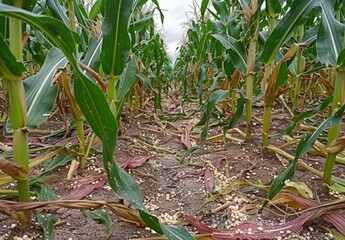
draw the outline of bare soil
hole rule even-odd
[[[174,224],[185,214],[197,217],[207,225],[213,227],[219,227],[224,223],[225,228],[245,221],[249,221],[267,224],[277,223],[291,219],[286,208],[277,209],[271,206],[259,213],[256,208],[250,210],[247,206],[259,206],[267,195],[265,191],[252,187],[246,187],[226,194],[215,201],[206,202],[210,195],[205,188],[205,183],[208,179],[204,178],[205,167],[217,165],[212,169],[217,181],[216,186],[229,183],[237,178],[242,178],[252,181],[259,180],[264,183],[270,182],[274,177],[285,169],[289,161],[272,153],[263,153],[261,147],[261,124],[254,121],[253,128],[253,139],[242,143],[234,142],[206,142],[201,148],[190,155],[181,163],[181,157],[187,150],[186,146],[181,142],[181,138],[187,126],[192,125],[194,129],[191,134],[191,141],[194,145],[200,143],[200,129],[194,126],[200,118],[200,112],[188,118],[171,121],[158,120],[152,116],[153,109],[148,103],[143,109],[141,116],[132,120],[128,119],[128,114],[124,114],[123,125],[116,152],[116,160],[120,163],[137,156],[147,156],[148,160],[138,168],[128,171],[138,182],[142,191],[142,196],[147,208],[163,221],[169,224]],[[106,209],[111,215],[114,228],[113,235],[109,235],[105,224],[85,217],[82,210],[70,209],[59,215],[58,223],[55,227],[55,239],[62,240],[73,239],[116,239],[120,240],[152,237],[157,236],[149,230],[126,222]],[[73,181],[87,176],[92,176],[104,173],[102,169],[102,155],[97,154],[88,159],[88,168],[77,171],[72,181],[65,179],[70,165],[53,172],[46,183],[56,192],[57,196],[64,196],[73,190]],[[42,230],[34,217],[31,229],[20,230],[16,221],[5,215],[0,214],[0,239],[42,239]],[[293,181],[302,181],[313,191],[314,199],[323,202],[335,197],[324,195],[321,190],[321,180],[308,171],[301,167],[297,167]],[[322,227],[330,225],[321,220],[308,223],[298,234],[292,234],[280,239],[332,239]],[[122,202],[107,185],[96,189],[83,199]],[[272,133],[281,131],[291,119],[278,105],[272,115]],[[69,135],[49,138],[43,143],[60,145],[66,143],[76,143],[75,131]],[[324,158],[309,154],[304,159],[308,164],[321,172],[324,164]],[[163,104],[164,110],[170,114],[180,112],[178,101],[168,98]],[[41,126],[41,130],[56,130],[64,127],[60,120],[53,118]],[[222,126],[211,126],[208,136],[214,136],[222,133]],[[337,164],[335,171],[335,176],[344,177],[345,167]],[[262,108],[258,107],[253,109],[253,115],[262,118]],[[278,147],[285,141],[272,139],[269,142]],[[227,207],[216,212],[215,209],[228,201],[232,203]],[[244,122],[242,118],[237,128],[244,130]],[[186,227],[192,232],[197,231],[188,224]],[[293,155],[294,148],[284,149]],[[233,133],[234,138],[244,139],[237,134]],[[218,119],[214,118],[210,124],[216,124]],[[101,144],[93,147],[101,149]],[[31,133],[31,139],[37,138]],[[224,113],[228,117],[230,113]]]

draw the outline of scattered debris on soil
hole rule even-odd
[[[127,119],[123,119],[123,127],[116,151],[116,159],[121,167],[125,168],[136,180],[140,186],[145,206],[158,217],[162,223],[173,225],[182,225],[195,234],[203,233],[207,235],[207,229],[223,230],[245,223],[252,223],[252,228],[234,230],[237,234],[262,233],[266,226],[273,226],[286,223],[300,216],[293,214],[299,210],[286,205],[272,204],[262,209],[262,203],[267,197],[267,184],[278,174],[285,169],[289,162],[288,158],[272,153],[262,153],[259,123],[253,125],[253,141],[246,141],[235,131],[231,133],[231,138],[239,141],[230,141],[224,144],[222,137],[210,138],[202,147],[185,157],[186,151],[199,143],[200,131],[193,127],[200,117],[196,115],[190,118],[177,120],[173,122],[148,119],[142,117],[131,122]],[[55,239],[81,239],[85,240],[98,239],[161,239],[150,229],[125,222],[115,214],[111,214],[113,233],[109,236],[106,224],[86,217],[83,211],[75,209],[58,209],[58,219],[55,225]],[[128,207],[127,203],[117,197],[105,181],[101,154],[93,153],[88,160],[88,168],[77,170],[72,180],[66,180],[69,165],[62,166],[50,176],[46,178],[46,183],[53,189],[60,200],[74,198],[95,201],[116,202]],[[321,180],[303,167],[297,167],[294,180],[284,192],[308,195],[322,204],[328,200],[345,197],[340,194],[325,196],[320,189]],[[27,230],[19,229],[16,221],[4,215],[0,215],[0,239],[41,239],[42,231],[37,220],[33,217],[31,227]],[[293,232],[289,230],[281,231],[281,236],[274,239],[333,239],[332,234],[325,229],[334,228],[321,218],[305,224],[303,228]],[[279,110],[272,115],[275,132],[280,130],[288,123],[288,118]],[[75,132],[69,137],[48,138],[44,143],[58,145],[75,142]],[[314,155],[308,155],[305,159],[306,163],[320,171],[325,160]],[[210,129],[209,136],[219,136],[223,128],[215,126]],[[42,130],[52,129],[55,123],[47,121]],[[338,166],[334,174],[343,174],[345,170],[343,166]],[[283,145],[284,141],[271,139],[275,146]],[[257,109],[256,113],[259,117],[262,109]],[[102,210],[110,212],[108,208],[101,206]],[[94,147],[100,150],[101,146],[96,143]],[[293,155],[293,150],[285,149]],[[34,215],[41,213],[39,208]],[[343,217],[344,210],[338,213]],[[78,189],[83,191],[76,193]],[[241,124],[237,127],[242,128]]]

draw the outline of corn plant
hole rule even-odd
[[[90,79],[81,70],[77,61],[77,47],[81,37],[77,35],[62,22],[51,17],[33,13],[17,7],[1,4],[0,9],[0,14],[11,18],[23,21],[41,32],[48,41],[62,51],[72,67],[75,78],[74,89],[75,98],[85,118],[95,133],[103,143],[103,155],[104,167],[108,175],[110,184],[116,193],[131,203],[139,212],[144,222],[158,233],[167,235],[170,239],[193,239],[186,230],[161,224],[156,217],[148,212],[142,202],[138,185],[128,174],[118,166],[113,157],[117,139],[118,129],[117,119],[120,114],[119,96],[125,96],[130,89],[135,70],[135,64],[130,60],[131,42],[128,33],[133,10],[140,7],[146,2],[140,1],[104,1],[104,16],[102,42],[100,51],[102,68],[105,76],[109,81],[106,94]],[[1,75],[6,79],[14,80],[24,70],[23,66],[16,62],[8,50],[2,53]],[[10,110],[11,118],[19,114],[24,118],[26,114]],[[18,121],[14,118],[12,125],[13,129],[17,130]],[[25,109],[25,105],[17,100],[15,104]],[[69,19],[71,25],[75,19],[72,12]],[[16,66],[10,74],[7,66]],[[73,12],[72,1],[69,1],[69,10]],[[8,49],[7,45],[3,39],[3,49]],[[20,143],[27,144],[24,138]],[[27,180],[24,174],[20,179]],[[23,90],[21,99],[25,99]],[[22,191],[19,196],[24,196]]]
[[[301,19],[293,14],[294,9],[302,9],[308,13],[316,6],[321,6],[322,14],[321,24],[317,35],[316,46],[319,60],[327,66],[333,64],[335,66],[344,41],[344,25],[337,21],[335,17],[334,8],[335,1],[328,2],[316,1],[311,1],[307,3],[297,2],[292,5],[290,11],[281,21],[273,31],[266,43],[266,47],[263,51],[262,57],[268,64],[272,64],[274,57],[274,51],[270,50],[274,42],[278,43],[273,49],[278,50],[279,46],[279,39],[281,44],[288,35],[295,24],[301,24]],[[339,117],[341,117],[343,113],[343,108],[339,108],[344,104],[340,98],[341,94],[340,76],[337,74],[335,85],[334,100],[333,108],[335,112],[333,117],[330,118],[319,127],[314,134],[303,139],[300,143],[293,164],[276,179],[272,185],[269,198],[273,197],[281,188],[284,184],[283,182],[293,176],[296,163],[298,158],[308,151],[314,143],[320,131],[326,128],[332,127],[329,132],[328,139],[328,144],[330,144],[339,136]],[[331,144],[327,158],[323,179],[324,183],[329,184],[331,179],[335,159],[341,148],[334,149],[333,147],[338,146],[339,142]],[[265,112],[270,111],[267,107]],[[267,143],[267,139],[264,139],[265,143]],[[277,37],[279,36],[283,36],[282,38]],[[334,44],[329,44],[330,41]],[[264,129],[264,134],[267,129]],[[299,17],[303,19],[302,15]],[[271,53],[270,55],[266,53]]]
[[[226,101],[228,96],[216,97],[220,93],[214,90],[223,87],[222,81],[232,81],[238,84],[228,84],[227,89],[231,91],[232,107],[232,116],[229,120],[224,132],[233,127],[240,118],[243,112],[246,112],[246,138],[251,138],[252,102],[263,97],[264,112],[262,117],[259,121],[262,125],[262,144],[264,153],[272,149],[269,143],[270,135],[272,109],[277,101],[281,101],[294,120],[287,128],[278,135],[293,134],[301,121],[327,109],[331,105],[331,111],[327,118],[314,133],[300,140],[293,164],[273,182],[269,195],[270,199],[281,189],[285,180],[293,177],[298,158],[310,150],[321,132],[329,129],[328,138],[328,150],[323,150],[323,154],[327,159],[323,176],[324,185],[329,187],[334,181],[332,174],[335,161],[341,162],[341,158],[337,156],[343,149],[343,137],[339,138],[340,122],[343,113],[344,97],[343,89],[344,27],[344,5],[342,1],[324,1],[320,0],[306,1],[213,1],[203,0],[200,9],[201,16],[193,22],[187,32],[188,40],[180,49],[180,55],[176,62],[174,70],[181,82],[185,96],[188,88],[195,89],[195,82],[202,82],[211,95],[205,102],[205,112],[198,125],[205,125],[201,137],[202,142],[206,139],[208,127],[213,110],[217,103]],[[210,86],[206,84],[211,78],[202,77],[202,68],[197,69],[193,67],[196,63],[201,67],[216,59],[222,61],[221,65],[214,64],[218,67],[218,71],[224,73],[215,84]],[[320,97],[320,105],[310,110],[303,112],[308,94]],[[204,53],[208,54],[209,58],[197,58]],[[207,11],[211,18],[205,18]],[[199,90],[199,98],[204,92]],[[202,46],[212,46],[211,51],[206,47]],[[206,49],[201,54],[200,49]]]

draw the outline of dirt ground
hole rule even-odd
[[[223,141],[215,142],[208,141],[198,150],[187,156],[182,163],[180,158],[188,150],[181,140],[187,126],[194,126],[190,136],[192,145],[199,144],[200,128],[194,127],[200,117],[200,113],[185,119],[178,119],[174,121],[164,121],[152,116],[152,106],[148,104],[143,108],[142,115],[132,120],[128,120],[128,114],[123,115],[123,129],[119,138],[116,154],[116,160],[120,163],[138,156],[147,157],[147,161],[140,166],[128,171],[138,182],[142,191],[142,195],[147,208],[167,224],[174,224],[185,214],[196,217],[210,227],[228,227],[247,221],[265,224],[275,224],[292,219],[288,215],[286,208],[277,208],[270,206],[259,213],[254,206],[260,206],[267,193],[257,188],[249,186],[225,194],[216,201],[206,201],[210,196],[206,188],[205,169],[211,169],[216,179],[215,188],[224,186],[239,178],[251,181],[259,180],[264,183],[271,181],[273,177],[283,171],[289,161],[272,153],[262,153],[261,144],[261,126],[259,122],[253,121],[253,140],[240,142],[230,141],[224,144]],[[55,230],[55,240],[78,239],[88,240],[99,239],[125,240],[158,236],[149,230],[126,222],[104,208],[111,214],[114,230],[110,238],[105,224],[85,217],[82,211],[70,209],[60,214]],[[47,182],[58,196],[64,196],[73,190],[73,180],[105,173],[102,169],[102,156],[98,154],[89,158],[87,168],[77,171],[72,181],[66,179],[69,164],[54,172]],[[14,220],[0,214],[0,239],[41,239],[42,231],[35,218],[30,230],[20,230]],[[279,239],[333,239],[322,227],[329,225],[321,219],[307,224],[302,230],[295,234],[290,234]],[[312,191],[315,199],[322,202],[334,198],[333,196],[325,196],[321,190],[321,180],[310,172],[299,166],[296,171],[293,181],[304,182]],[[83,199],[122,202],[110,189],[106,183],[103,187],[97,188]],[[272,114],[272,134],[284,128],[291,119],[278,105]],[[307,164],[320,171],[323,169],[324,159],[314,155],[308,154],[304,159]],[[171,114],[181,112],[177,100],[169,98],[162,104],[165,111]],[[76,141],[74,131],[70,137],[47,139],[47,143],[59,144]],[[61,122],[51,120],[41,127],[44,130],[61,128]],[[215,136],[222,133],[222,126],[211,126],[208,136]],[[345,177],[344,166],[336,165],[335,176]],[[262,119],[262,107],[255,107],[252,114]],[[285,141],[272,139],[269,142],[278,147]],[[236,127],[244,131],[244,122],[242,118]],[[295,148],[289,148],[284,150],[293,155]],[[184,224],[192,232],[197,233],[194,227]],[[233,137],[244,140],[239,134],[232,133]],[[216,124],[218,119],[213,119],[211,124]],[[226,207],[222,208],[225,203],[229,203]]]

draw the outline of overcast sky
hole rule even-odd
[[[183,34],[187,29],[182,24],[188,20],[187,15],[189,18],[193,16],[192,11],[193,11],[192,7],[192,0],[158,0],[160,6],[163,11],[164,17],[164,23],[163,27],[161,31],[164,39],[168,47],[168,51],[174,60],[177,54],[176,49],[181,43]],[[160,21],[156,21],[159,29],[162,27],[158,23]],[[197,3],[200,4],[201,0],[196,0]]]

